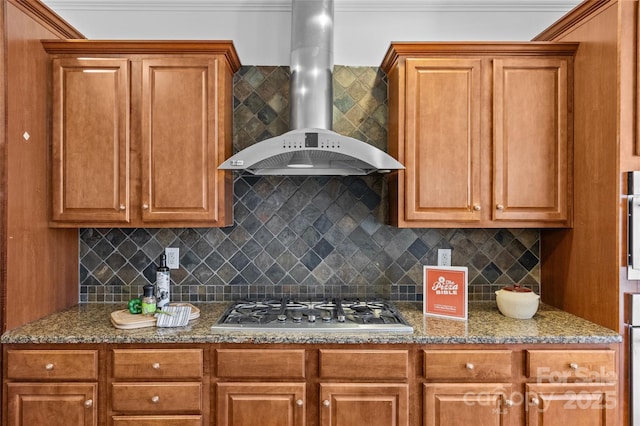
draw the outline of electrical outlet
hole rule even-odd
[[[437,265],[440,266],[451,266],[451,249],[438,249],[438,256]]]
[[[167,266],[170,269],[179,269],[179,248],[166,248],[165,250]]]

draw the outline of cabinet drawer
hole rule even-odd
[[[178,378],[201,378],[203,374],[203,351],[199,349],[133,349],[129,350],[116,348],[113,352],[113,377],[118,378],[147,379]]]
[[[118,412],[155,413],[169,412],[184,413],[199,413],[201,409],[201,383],[172,382],[168,383],[113,383],[112,388],[112,410]]]
[[[511,380],[512,374],[512,362],[511,357],[513,353],[509,350],[458,350],[454,351],[442,350],[424,350],[424,374],[427,379],[463,379]]]
[[[220,349],[216,351],[217,355],[217,376],[228,378],[270,378],[303,379],[305,376],[305,350],[247,349]]]
[[[395,380],[408,378],[409,372],[408,351],[401,350],[324,350],[320,349],[320,378],[376,379],[380,379]]]
[[[177,425],[184,426],[202,426],[202,417],[199,415],[180,415],[176,416],[172,415],[167,415],[165,416],[116,416],[112,417],[112,424],[118,426],[173,426]]]
[[[602,382],[616,380],[616,370],[615,351],[611,350],[527,350],[526,373],[527,377],[531,378],[555,380],[568,378],[580,380]]]
[[[96,350],[7,350],[7,379],[32,380],[98,380],[98,354]]]

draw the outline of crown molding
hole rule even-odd
[[[362,11],[375,12],[567,12],[576,6],[580,1],[576,0],[335,0],[335,11],[354,12]],[[201,11],[234,12],[287,12],[291,10],[291,0],[42,0],[47,6],[57,11]]]

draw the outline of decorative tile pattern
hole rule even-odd
[[[226,228],[162,229],[83,229],[80,233],[80,302],[124,301],[141,294],[143,285],[154,281],[156,264],[164,247],[180,247],[180,269],[171,271],[173,301],[222,301],[248,297],[277,297],[283,295],[302,298],[327,296],[380,297],[398,301],[422,301],[422,265],[436,263],[438,248],[452,248],[452,263],[469,267],[470,300],[493,300],[495,291],[505,284],[522,283],[540,292],[539,231],[520,229],[399,229],[387,225],[386,181],[384,176],[348,177],[261,177],[239,174],[235,177],[234,226]],[[283,133],[288,129],[288,67],[243,67],[234,78],[234,149],[238,150],[264,139]],[[365,141],[386,151],[387,130],[387,83],[382,71],[371,67],[334,67],[334,130]]]

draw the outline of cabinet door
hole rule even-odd
[[[494,59],[494,195],[493,220],[532,221],[551,221],[569,225],[570,178],[568,120],[569,87],[568,82],[568,59],[556,58],[527,58],[523,59]]]
[[[369,426],[407,426],[409,421],[408,385],[404,384],[361,383],[357,384],[346,383],[334,384],[320,384],[320,426],[335,426],[361,424]]]
[[[67,59],[53,60],[53,107],[52,116],[53,124],[52,147],[52,220],[68,222],[129,222],[129,122],[129,68],[127,59]]]
[[[97,384],[66,383],[50,384],[7,383],[6,387],[7,391],[7,426],[31,426],[36,425],[59,426],[79,425],[86,426],[97,426],[97,408],[95,402],[97,398]]]
[[[406,108],[405,131],[406,137],[404,153],[399,160],[406,166],[404,191],[405,203],[405,220],[410,221],[465,221],[476,222],[481,219],[480,145],[481,83],[481,61],[477,59],[423,59],[406,59]]]
[[[611,426],[617,425],[617,396],[615,383],[556,383],[552,384],[527,384],[527,425],[532,426]]]
[[[217,426],[253,426],[257,424],[264,426],[301,426],[305,424],[304,410],[305,400],[305,383],[256,383],[218,383],[217,388]]]
[[[512,411],[521,409],[514,405],[512,398],[512,388],[510,384],[488,383],[479,384],[475,383],[441,384],[424,384],[424,426],[466,425],[489,426],[506,426],[518,423],[514,420],[518,417],[512,414]]]
[[[142,85],[142,217],[144,222],[163,221],[218,221],[217,188],[223,175],[216,170],[221,161],[216,150],[218,133],[217,122],[217,90],[216,81],[219,65],[215,57],[197,58],[172,58],[146,59],[142,61],[143,78]]]

